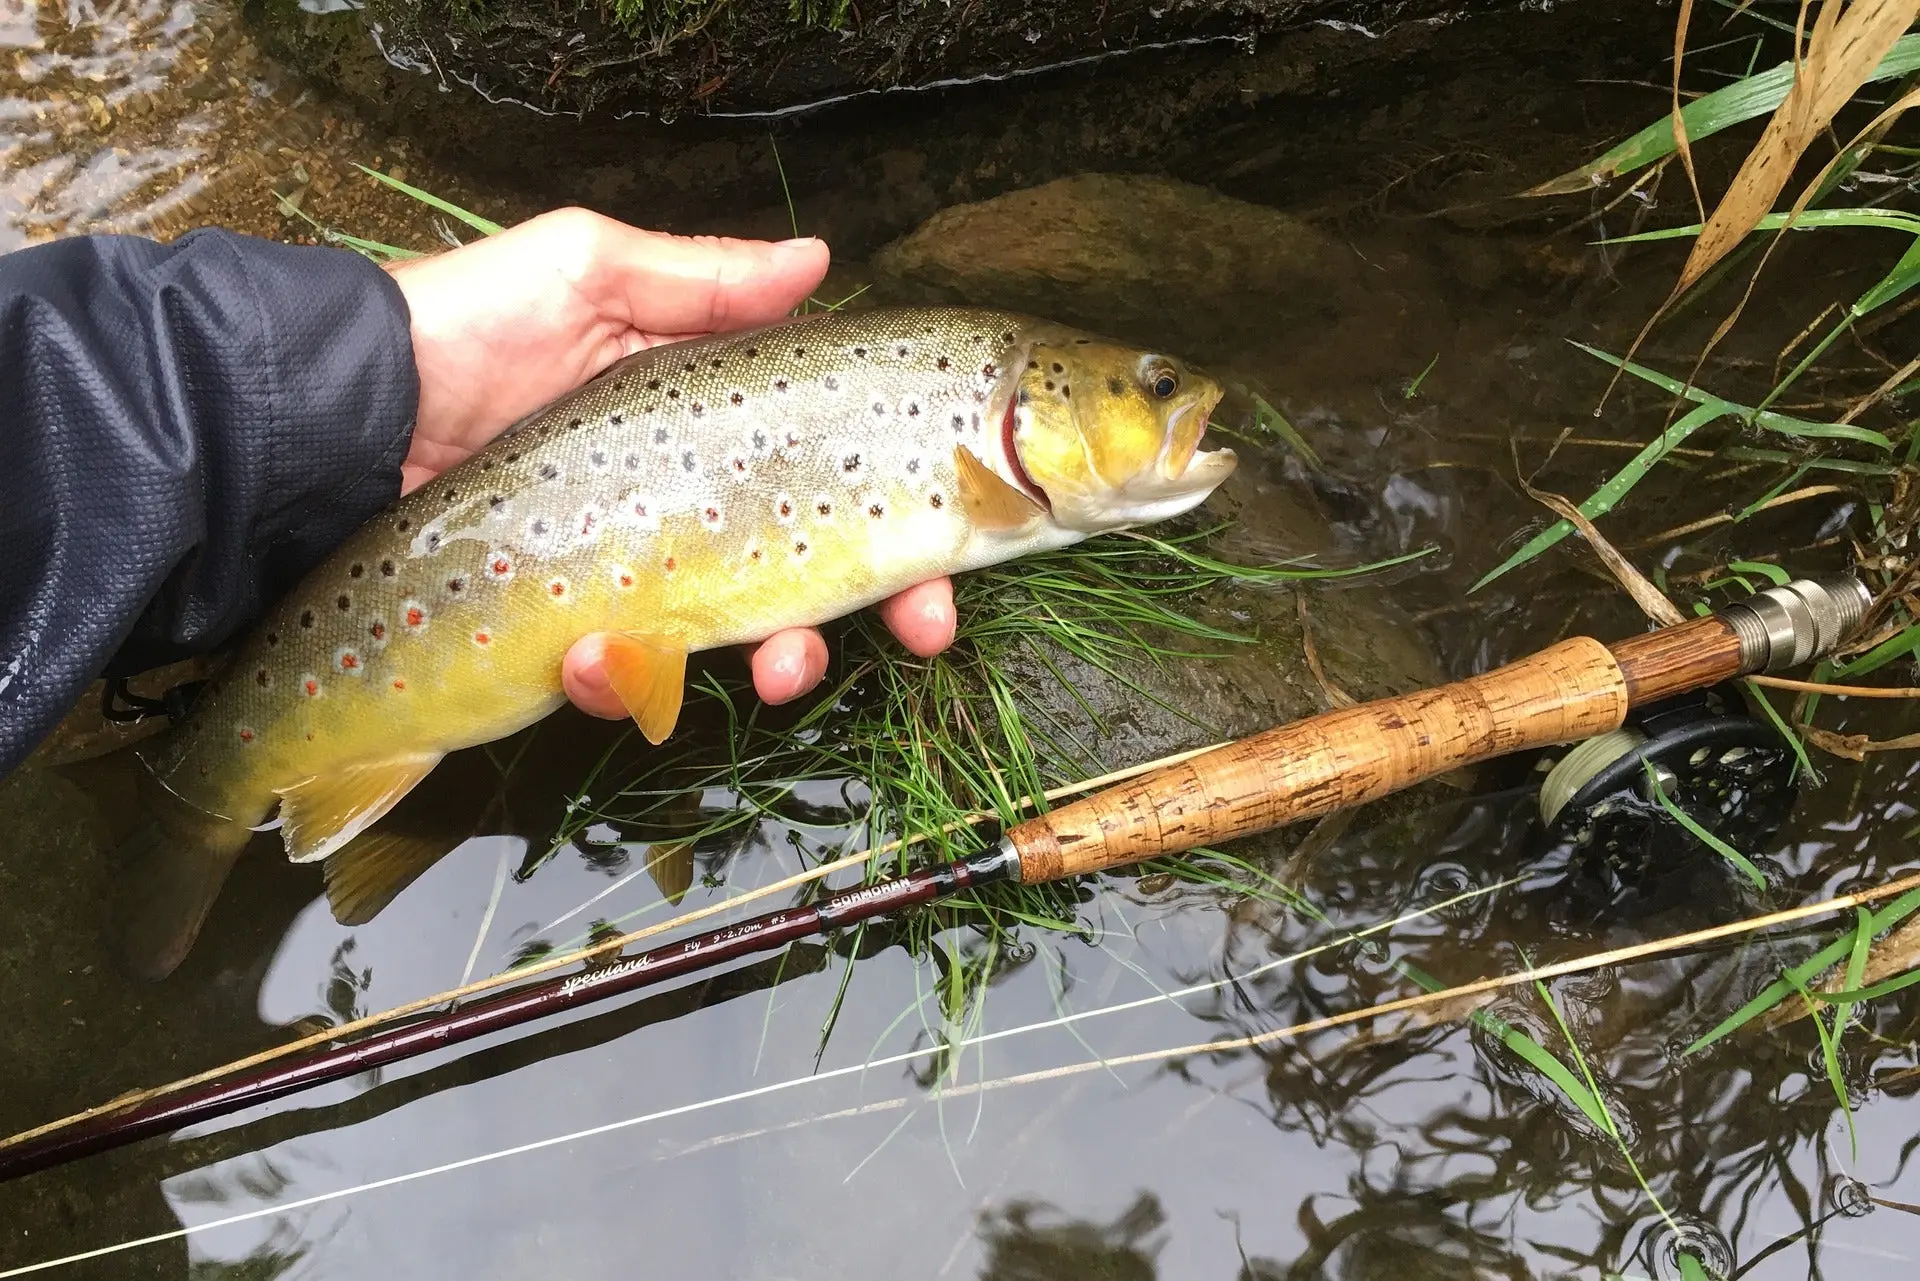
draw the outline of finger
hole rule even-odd
[[[885,624],[908,650],[921,657],[930,657],[949,647],[955,639],[957,623],[951,580],[943,577],[910,588],[882,602],[878,609]]]
[[[602,219],[585,288],[609,314],[622,316],[633,329],[651,333],[703,333],[771,323],[788,315],[821,283],[831,258],[826,243],[812,237],[778,243],[711,237],[680,237],[640,229]]]
[[[598,717],[615,720],[624,718],[629,714],[609,682],[604,665],[604,635],[592,634],[582,638],[572,646],[563,660],[562,681],[564,691],[571,702],[583,711]]]
[[[790,629],[773,635],[752,653],[750,664],[756,691],[762,700],[770,704],[780,704],[798,697],[814,688],[825,674],[828,657],[825,640],[816,629]]]

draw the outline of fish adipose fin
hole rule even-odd
[[[956,446],[954,452],[962,500],[974,526],[979,529],[999,533],[1015,531],[1028,527],[1044,513],[1041,506],[990,469],[964,446]]]
[[[342,848],[379,819],[428,774],[441,759],[440,752],[394,758],[317,775],[291,787],[279,790],[281,831],[289,858],[296,863],[323,859]]]
[[[144,807],[151,814],[119,848],[124,870],[119,911],[118,950],[122,966],[135,977],[154,983],[166,977],[184,960],[238,857],[254,835],[245,825],[206,814],[154,786],[145,790]]]
[[[364,832],[326,859],[324,869],[326,895],[335,921],[346,926],[360,926],[371,920],[420,875],[451,851],[446,838],[413,833],[376,830]]]
[[[687,662],[686,650],[650,637],[625,632],[607,637],[603,662],[612,688],[651,745],[663,743],[676,725],[683,701]]]

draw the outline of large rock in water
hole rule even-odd
[[[875,256],[871,266],[883,293],[929,301],[999,305],[1110,330],[1116,323],[1170,315],[1259,316],[1266,325],[1295,325],[1332,319],[1331,310],[1358,289],[1360,265],[1350,248],[1310,224],[1282,211],[1230,198],[1194,184],[1150,176],[1089,173],[941,211]]]

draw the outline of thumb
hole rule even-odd
[[[604,228],[605,243],[595,257],[596,292],[606,313],[624,316],[631,328],[652,334],[691,334],[749,327],[779,321],[805,300],[823,279],[831,257],[827,245],[814,237],[776,243],[713,237],[682,237],[641,230],[609,221]]]

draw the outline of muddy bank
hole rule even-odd
[[[1289,209],[1312,211],[1340,189],[1339,211],[1351,210],[1355,188],[1374,184],[1388,204],[1448,205],[1504,195],[1577,162],[1604,121],[1631,132],[1663,101],[1638,83],[1671,47],[1671,11],[1656,2],[1566,6],[1370,28],[1316,25],[1281,30],[1257,41],[1140,49],[1132,37],[1109,42],[1133,52],[1002,82],[876,94],[789,116],[727,117],[737,106],[718,96],[666,124],[631,103],[600,99],[581,117],[559,111],[583,105],[495,92],[430,46],[412,50],[394,28],[372,41],[366,26],[375,11],[310,14],[290,0],[263,0],[247,10],[258,39],[376,127],[404,136],[472,179],[546,205],[570,200],[664,229],[789,234],[792,225],[831,238],[838,252],[862,254],[949,205],[987,198],[1069,173],[1091,170],[1162,173]],[[538,82],[558,95],[570,81],[543,63]],[[1524,130],[1528,160],[1522,173],[1513,139]]]

